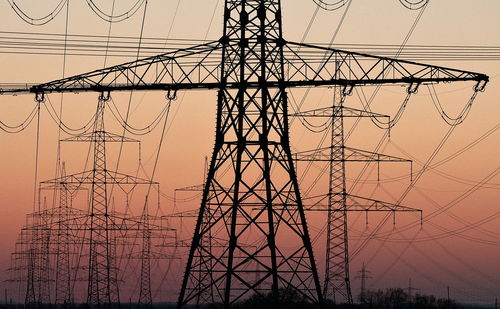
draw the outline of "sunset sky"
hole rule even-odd
[[[500,57],[495,60],[421,60],[427,63],[487,74],[491,77],[485,92],[478,95],[466,120],[456,128],[402,202],[406,206],[423,210],[424,222],[421,226],[419,215],[402,213],[390,218],[365,246],[359,247],[384,219],[385,214],[371,214],[366,225],[364,215],[350,214],[351,279],[355,298],[359,292],[360,280],[356,278],[364,262],[370,273],[368,288],[407,287],[410,277],[417,292],[445,297],[448,285],[452,297],[460,301],[474,303],[492,303],[500,294],[500,161],[498,153],[500,146]],[[188,39],[184,43],[199,40],[217,40],[222,32],[222,0],[148,0],[146,12],[142,6],[136,14],[121,22],[110,24],[98,17],[84,0],[69,0],[69,7],[45,25],[30,25],[18,17],[7,1],[0,1],[0,83],[39,83],[93,70],[135,59],[142,26],[144,38]],[[161,150],[155,180],[161,182],[161,207],[164,214],[200,207],[196,192],[177,192],[178,197],[188,202],[173,204],[174,189],[203,183],[204,158],[213,150],[216,91],[180,92],[169,113],[168,130]],[[0,290],[7,288],[15,301],[19,294],[5,280],[16,238],[25,221],[25,215],[33,211],[33,192],[35,185],[36,118],[22,133],[12,134],[0,131],[1,152],[0,157]],[[407,41],[407,45],[493,46],[500,50],[500,0],[431,0]],[[420,11],[408,10],[396,0],[353,0],[332,46],[343,49],[345,44],[392,44],[394,53],[405,40]],[[412,97],[404,114],[380,149],[382,153],[413,159],[413,172],[418,174],[450,129],[433,104],[427,87],[423,87]],[[284,36],[292,42],[330,43],[346,7],[333,11],[317,10],[313,0],[282,0]],[[27,33],[65,34],[65,28],[70,35],[120,36],[133,37],[136,46],[126,56],[110,51],[106,57],[101,47],[92,56],[69,52],[64,57],[63,46],[55,51],[41,50],[21,50],[5,46],[16,37],[41,37]],[[391,202],[397,202],[410,183],[408,164],[382,163],[378,182],[376,165],[371,165],[355,187],[353,183],[363,166],[356,162],[347,168],[348,190],[352,193]],[[131,125],[139,128],[147,126],[165,106],[165,93],[156,92],[112,93],[114,103],[124,116],[128,101],[132,97]],[[58,133],[66,137],[43,106],[40,121],[40,140],[37,181],[55,178]],[[63,121],[72,128],[80,128],[90,120],[96,109],[97,94],[71,94],[49,94],[49,102],[57,112],[63,101]],[[473,82],[436,85],[436,92],[443,108],[450,117],[458,115],[473,94]],[[22,122],[35,106],[33,95],[0,95],[0,121],[11,126]],[[365,118],[346,141],[347,146],[373,151],[385,133]],[[395,115],[407,91],[398,85],[381,88],[372,105],[372,111]],[[293,152],[317,148],[324,133],[312,133],[295,118],[291,124],[291,141]],[[314,242],[315,256],[322,277],[324,270],[324,213],[307,213],[307,219]],[[162,125],[146,136],[127,136],[142,140],[141,157],[146,173],[140,169],[139,176],[148,178],[153,168]],[[305,163],[297,167],[302,193],[305,197],[327,192],[327,174],[323,175],[315,186],[310,186],[324,166],[318,163],[305,175]],[[68,145],[61,146],[61,157],[66,164],[68,174],[80,172],[85,166],[87,145]],[[167,281],[171,283],[158,292],[158,300],[174,300],[186,259],[182,258],[174,260]],[[17,5],[30,16],[41,17],[50,13],[60,0],[29,1],[16,0]],[[317,88],[308,95],[302,110],[330,106],[333,96],[333,89]],[[137,145],[127,145],[118,169],[128,174],[137,174]],[[182,239],[190,240],[194,229],[193,222],[189,220],[172,222]],[[106,116],[106,130],[121,134],[123,129],[108,112]],[[115,3],[115,14],[127,11],[137,0],[120,0]],[[292,110],[296,109],[306,91],[290,89]],[[108,164],[116,167],[118,147],[109,147]],[[359,97],[355,94],[347,98],[346,106],[362,108]],[[105,12],[111,12],[111,1],[93,1]],[[375,88],[367,87],[363,89],[368,98]],[[312,124],[320,126],[325,119],[312,119]],[[141,49],[140,56],[151,56],[151,51]],[[346,131],[350,130],[354,122],[347,120]],[[106,39],[94,37],[98,46]]]

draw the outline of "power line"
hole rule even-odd
[[[320,8],[327,11],[333,11],[339,9],[348,3],[351,0],[338,0],[333,2],[325,0],[313,0],[314,3]]]
[[[61,0],[51,12],[42,17],[34,17],[30,15],[24,10],[13,0],[7,0],[13,10],[20,19],[29,24],[35,26],[41,26],[46,24],[50,22],[58,16],[64,6],[68,4],[69,0]],[[146,0],[138,0],[128,9],[124,12],[116,15],[112,12],[109,14],[105,12],[92,0],[86,0],[87,4],[96,15],[103,20],[110,23],[116,23],[124,21],[130,18],[136,14],[138,10],[142,7]]]
[[[39,18],[33,17],[29,15],[22,10],[14,0],[7,0],[14,11],[19,18],[25,22],[31,25],[38,26],[44,25],[48,23],[58,16],[62,9],[67,4],[69,0],[61,0],[51,12],[44,16]]]
[[[402,5],[408,9],[413,10],[418,10],[422,8],[428,4],[429,0],[399,0],[399,1]]]
[[[105,12],[92,0],[85,0],[94,13],[98,16],[103,20],[109,23],[116,23],[121,22],[130,18],[135,15],[140,8],[147,3],[147,0],[138,0],[127,10],[123,13],[117,14],[115,15],[113,8],[110,14]]]

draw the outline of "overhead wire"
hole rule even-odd
[[[94,13],[103,20],[109,23],[116,23],[121,22],[130,18],[135,15],[138,11],[148,0],[137,0],[129,9],[122,13],[115,15],[114,10],[112,10],[111,14],[106,13],[92,0],[85,0]]]
[[[439,152],[453,132],[456,126],[451,126],[445,135],[424,164],[423,168],[419,171],[410,184],[400,196],[395,203],[399,205],[407,196],[421,177],[426,170],[428,166]],[[366,242],[362,242],[361,246],[365,247],[368,241],[364,241]],[[379,231],[376,230],[370,235],[373,236]],[[416,224],[416,223],[410,224],[413,228]],[[422,224],[421,220],[418,224]],[[475,93],[473,99],[477,93]],[[466,109],[462,110],[466,112]],[[387,218],[384,220],[388,220],[388,216]],[[373,237],[368,238],[372,239]]]
[[[105,68],[107,63],[109,48],[110,42],[110,38],[112,27],[112,22],[108,22],[108,30],[105,48],[104,58],[104,62],[103,67]],[[112,15],[114,14],[115,3],[115,0],[112,0],[111,16]]]
[[[469,185],[477,184],[478,181],[457,177],[436,168],[451,161],[461,155],[469,151],[496,132],[500,129],[500,121],[480,136],[468,144],[458,150],[438,161],[432,164],[428,167],[428,171],[435,173],[445,178],[458,183]],[[396,182],[406,178],[412,177],[418,173],[418,170],[414,170],[412,174],[407,174],[395,177],[384,177],[384,179],[374,180],[359,180],[358,182],[363,184]],[[397,143],[392,139],[387,141],[400,152],[413,162],[422,165],[425,163],[406,151]],[[500,183],[487,183],[485,188],[498,189],[500,188]],[[437,189],[429,188],[427,190],[435,191]]]
[[[309,95],[311,89],[309,86],[301,99],[300,104],[297,104],[297,101],[296,101],[292,91],[290,91],[290,96],[292,99],[291,103],[292,110],[293,108],[296,115],[301,109],[306,100]],[[336,28],[331,38],[329,46],[331,46],[335,40],[344,22],[348,12],[351,6],[352,0],[351,0],[346,7]],[[301,41],[304,42],[310,30],[311,26],[315,19],[318,11],[317,7],[308,24]],[[318,149],[321,148],[328,135],[329,130],[321,130],[318,132],[324,132],[324,133],[317,147]],[[307,164],[301,180],[299,181],[302,182],[305,176],[313,164],[310,160]],[[328,168],[324,167],[320,175],[324,174]],[[330,120],[325,127],[328,128],[332,120]],[[300,119],[306,117],[302,117],[298,116],[300,122],[304,124]],[[290,127],[293,123],[293,118],[290,122]],[[315,182],[319,181],[319,175],[315,181]],[[326,53],[323,53],[323,57],[326,58]],[[312,186],[309,187],[308,192],[311,190]],[[335,100],[335,96],[333,99]]]
[[[459,125],[466,119],[472,107],[473,100],[469,101],[465,108],[467,110],[456,117],[450,117],[446,112],[442,106],[437,93],[435,89],[434,85],[426,85],[433,104],[443,120],[450,126],[454,126]]]
[[[46,95],[46,101],[44,105],[49,115],[57,126],[65,133],[71,136],[77,136],[89,132],[92,128],[94,124],[95,120],[95,113],[91,115],[90,119],[82,126],[77,128],[74,128],[67,125],[58,114],[55,109],[51,101],[50,96]]]
[[[421,9],[415,20],[409,30],[396,54],[396,59],[404,48],[414,31],[424,12],[428,5],[424,5]],[[378,232],[385,224],[390,217],[388,213],[385,217],[377,226],[368,236],[366,240],[362,241],[355,250],[355,254],[359,254],[359,253]],[[377,87],[367,102],[367,106],[370,106],[380,89],[380,86]],[[409,189],[407,189],[400,199],[394,204],[400,204],[404,197],[409,193]],[[355,124],[351,129],[351,131],[347,134],[351,134],[356,126],[359,124],[360,119],[358,118]],[[377,150],[381,145],[386,136],[388,136],[388,130],[377,147]],[[363,174],[367,169],[369,161],[363,169]],[[361,172],[358,176],[357,180],[361,179]],[[354,188],[357,183],[355,180],[353,187]],[[414,184],[414,180],[410,185]],[[364,95],[362,88],[361,91]],[[418,181],[418,177],[416,180]]]
[[[139,40],[137,48],[136,60],[138,60],[140,56],[142,39],[144,32],[144,30],[148,5],[148,1],[146,0],[144,4],[144,8],[140,30]],[[129,120],[131,104],[132,104],[133,91],[130,91],[128,100],[126,116],[123,122],[123,127],[122,136],[125,136],[126,130],[127,129],[126,125]],[[144,216],[144,218],[149,218],[148,207],[149,200],[149,196],[152,184],[152,178],[149,183],[141,216]],[[115,170],[118,171],[122,156],[123,152],[124,140],[122,139],[120,146],[117,160]],[[130,258],[126,262],[125,268],[127,268],[130,262]],[[112,195],[114,188],[114,183],[110,190]],[[136,237],[134,240],[134,246],[137,240]],[[135,74],[132,80],[135,81]],[[168,111],[165,117],[168,118]],[[136,176],[139,172],[138,168]],[[158,209],[161,205],[157,205]],[[111,28],[111,21],[110,26]],[[141,164],[141,162],[138,163]],[[142,223],[145,224],[145,222]]]
[[[123,119],[120,114],[120,117],[123,121]],[[431,93],[431,97],[432,99],[432,95]],[[434,89],[434,91],[435,91],[435,90]],[[433,99],[434,101],[434,98]],[[115,105],[115,107],[116,107],[116,106]]]
[[[25,130],[30,125],[37,114],[37,111],[39,108],[38,104],[34,106],[34,107],[31,111],[21,123],[14,125],[7,124],[0,120],[0,129],[5,132],[8,133],[13,133],[11,134],[19,133]]]
[[[426,223],[431,223],[430,220],[441,214],[447,210],[457,205],[463,201],[481,188],[480,183],[479,184],[472,186],[466,191],[462,193],[449,202],[442,206],[436,203],[431,203],[438,207],[437,210],[433,211],[428,215],[424,216],[421,221],[409,223],[399,228],[400,231],[405,231],[413,228],[418,225]],[[493,215],[485,218],[473,223],[468,224],[458,229],[444,233],[439,235],[439,237],[443,237],[476,228],[479,224],[483,224],[491,221],[500,216],[500,212]],[[500,173],[500,167],[498,167],[482,179],[481,183],[489,181]],[[380,233],[379,236],[383,235],[383,233]],[[430,200],[429,197],[425,199]]]
[[[42,17],[33,17],[29,15],[23,10],[19,6],[14,0],[7,0],[13,10],[20,19],[29,24],[35,26],[40,26],[44,25],[48,23],[58,16],[62,9],[67,3],[70,0],[61,0],[51,12],[46,15]]]
[[[484,134],[479,138],[469,144],[463,148],[452,154],[435,163],[428,166],[427,170],[432,172],[445,178],[453,181],[459,183],[467,185],[474,185],[480,183],[477,181],[455,176],[438,169],[436,168],[450,161],[460,155],[471,149],[479,143],[497,131],[500,127],[500,123],[499,123]],[[403,148],[393,141],[390,141],[391,145],[395,147],[399,151],[414,162],[423,166],[425,163],[421,161],[407,152]],[[496,189],[500,188],[500,183],[487,183],[482,186],[486,188]],[[390,179],[391,181],[401,179],[396,177]],[[419,173],[419,169],[413,173],[415,175]]]
[[[399,1],[402,5],[408,9],[413,10],[418,10],[422,8],[428,4],[429,0],[399,0]]]
[[[46,24],[50,22],[57,17],[64,7],[64,6],[68,4],[69,0],[62,0],[55,6],[53,10],[49,13],[41,17],[33,17],[31,16],[17,4],[15,0],[7,0],[13,10],[20,19],[29,24],[35,26],[41,26]],[[107,22],[116,23],[124,21],[134,16],[141,7],[147,0],[138,0],[128,9],[124,12],[119,14],[114,14],[113,9],[111,14],[107,13],[102,9],[92,0],[86,0],[86,2],[91,9],[98,17]]]
[[[132,126],[129,121],[124,118],[119,111],[113,99],[110,100],[111,104],[109,105],[111,114],[124,129],[131,134],[138,136],[145,135],[151,133],[157,127],[168,110],[168,105],[165,105],[159,113],[155,117],[150,123],[140,128]]]
[[[41,102],[37,102],[37,107],[36,111],[37,119],[36,133],[35,152],[35,162],[34,177],[33,198],[33,212],[36,212],[37,191],[38,173],[39,162],[40,130],[40,106]]]
[[[61,163],[61,144],[60,142],[61,138],[63,110],[64,100],[64,93],[61,93],[60,101],[59,116],[60,123],[59,124],[57,139],[58,141],[57,146],[56,157],[55,170],[55,174],[54,179],[57,179],[60,173],[62,168]],[[66,3],[66,9],[64,45],[64,53],[62,63],[62,78],[65,79],[66,67],[67,54],[66,56],[67,49],[68,37],[69,15],[69,5],[70,3],[69,0]],[[56,205],[57,192],[54,189],[53,196],[53,204]]]
[[[332,11],[337,10],[346,5],[349,0],[337,0],[332,2],[327,0],[313,0],[314,3],[320,8],[327,11]]]

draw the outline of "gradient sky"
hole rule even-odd
[[[424,216],[451,203],[452,207],[423,225],[407,229],[401,227],[419,221],[415,215],[399,214],[394,227],[391,220],[382,228],[380,236],[373,239],[362,251],[356,252],[361,239],[382,220],[383,215],[373,215],[366,226],[363,216],[351,215],[351,273],[354,278],[364,262],[372,273],[367,285],[372,288],[407,287],[409,277],[419,292],[444,296],[449,285],[453,297],[466,302],[493,302],[495,297],[500,297],[500,269],[498,262],[500,255],[500,228],[500,176],[492,177],[485,186],[464,199],[456,199],[499,167],[500,134],[498,130],[464,153],[424,174],[404,201],[405,205],[424,210]],[[176,188],[202,183],[204,158],[211,153],[214,139],[215,92],[197,91],[179,95],[172,108],[169,128],[160,158],[156,180],[161,182],[163,192],[172,197]],[[5,288],[6,273],[17,234],[33,204],[36,125],[32,125],[23,132],[15,135],[1,132],[0,177],[0,290]],[[407,44],[442,45],[475,45],[500,46],[500,2],[496,0],[432,0]],[[150,0],[144,26],[144,37],[217,39],[222,32],[221,0],[174,0],[168,1]],[[354,0],[335,42],[346,43],[401,44],[419,12],[405,9],[397,0]],[[449,128],[439,116],[425,87],[411,101],[402,119],[391,132],[391,139],[383,149],[388,154],[405,157],[400,148],[422,162],[427,160]],[[439,162],[463,148],[499,123],[500,108],[499,61],[442,61],[435,64],[488,74],[492,78],[486,92],[479,95],[466,121],[456,129],[433,162]],[[41,82],[61,78],[63,74],[63,56],[0,54],[0,83],[27,82]],[[86,34],[139,36],[143,10],[126,21],[111,26],[97,17],[83,0],[70,0],[68,26],[69,34]],[[397,200],[409,183],[408,177],[398,181],[383,181],[408,174],[407,166],[383,164],[381,171],[382,182],[377,183],[376,169],[372,168],[363,185],[355,187],[353,192],[391,201]],[[283,0],[284,32],[289,40],[300,41],[315,9],[312,0]],[[44,109],[41,118],[40,154],[38,180],[54,178],[58,129]],[[0,31],[64,33],[66,19],[63,13],[45,26],[30,26],[19,19],[6,1],[0,1]],[[70,126],[79,127],[86,123],[95,110],[97,95],[67,93],[64,97],[64,119]],[[149,123],[165,104],[164,93],[142,93],[133,94],[131,123],[140,128]],[[457,115],[472,94],[472,83],[460,83],[435,87],[441,102],[449,115]],[[20,122],[34,106],[32,95],[15,96],[0,96],[0,121],[11,124]],[[306,42],[329,42],[342,14],[342,10],[330,12],[320,10],[306,38]],[[374,111],[393,115],[404,98],[404,87],[384,87],[374,102]],[[384,133],[368,121],[364,121],[348,141],[349,146],[372,150]],[[104,67],[105,57],[67,56],[65,76]],[[292,124],[291,142],[294,150],[306,150],[317,147],[321,135],[310,133],[297,121]],[[70,145],[62,149],[62,155],[68,166],[68,174],[82,170],[84,147]],[[152,169],[160,131],[155,131],[143,139],[142,157],[149,173]],[[32,1],[18,0],[19,6],[33,16],[44,16],[59,0]],[[315,108],[331,105],[332,91],[328,89],[315,89],[309,97],[303,108]],[[137,155],[135,148],[130,148],[121,166],[125,172],[135,174]],[[314,237],[324,225],[324,215],[308,214],[308,221]],[[300,188],[305,192],[322,167],[317,165],[305,176]],[[323,239],[320,235],[315,246],[318,265],[323,273]],[[114,12],[125,12],[136,0],[118,0]],[[128,94],[117,94],[112,97],[124,114]],[[190,238],[194,227],[187,220],[182,231],[184,239]],[[178,210],[196,208],[199,201],[195,200],[177,205]],[[174,210],[170,199],[162,198],[162,208],[166,214]],[[121,132],[115,120],[108,116],[108,131]],[[327,183],[323,178],[311,193],[325,192]],[[492,219],[478,228],[465,228],[469,224],[487,218]],[[105,64],[110,65],[132,59],[108,57]],[[355,179],[360,166],[348,168],[348,179]],[[354,96],[348,98],[347,105],[360,108],[360,101]],[[94,1],[109,13],[111,1]],[[61,99],[59,95],[51,95],[50,99],[57,110]],[[358,295],[359,279],[353,279],[353,294]],[[298,101],[302,96],[303,90],[295,90],[291,92]],[[460,234],[452,236],[442,230],[463,230]],[[173,271],[170,280],[175,284],[178,273]],[[174,270],[182,269],[185,265],[180,261]],[[420,164],[414,162],[414,170],[420,169]],[[117,162],[110,154],[110,163]],[[299,176],[304,169],[298,166]],[[374,88],[367,88],[369,95]]]

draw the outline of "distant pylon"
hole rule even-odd
[[[35,93],[36,97],[42,99],[45,93],[62,92],[144,90],[165,90],[168,97],[174,98],[179,90],[218,89],[217,105],[216,138],[209,171],[178,302],[179,308],[197,299],[199,291],[214,289],[217,301],[227,307],[252,295],[265,296],[277,301],[283,290],[289,290],[312,302],[322,302],[323,298],[293,160],[290,148],[287,89],[292,87],[341,86],[348,88],[387,84],[407,84],[409,93],[415,93],[420,85],[459,81],[475,81],[474,93],[469,102],[471,105],[479,91],[483,91],[490,77],[482,74],[384,57],[289,41],[283,38],[281,0],[224,0],[224,35],[218,40],[102,69],[33,86],[7,89],[1,93]],[[208,257],[215,266],[209,267],[212,278],[207,285],[199,280],[198,267],[207,253],[200,240],[211,231],[211,238],[218,241],[221,249],[212,250]],[[370,203],[370,207],[394,210],[400,206],[350,195],[346,198],[363,200]],[[380,162],[380,155],[351,149],[354,154]],[[243,239],[250,239],[256,242],[249,249],[240,245]],[[257,282],[249,273],[256,271],[259,266],[263,275]],[[323,61],[316,57],[323,54]],[[221,61],[213,60],[220,55]]]
[[[106,135],[103,116],[106,102],[109,98],[102,94],[99,97],[95,120],[93,135],[93,144],[94,144],[91,197],[91,208],[89,270],[89,275],[87,299],[89,304],[104,304],[119,303],[118,281],[117,283],[116,272],[114,262],[114,251],[111,243],[113,238],[108,206],[107,186],[106,151],[105,141]]]
[[[57,241],[58,245],[56,249],[56,269],[55,302],[59,304],[68,304],[72,302],[71,283],[71,273],[70,250],[70,243],[71,239],[69,222],[70,218],[70,208],[72,207],[71,196],[69,189],[65,183],[61,183],[58,187],[59,195],[59,204],[57,208]],[[65,162],[63,162],[61,169],[61,177],[66,177],[66,171]]]
[[[151,273],[150,275],[151,267],[150,263],[151,253],[151,232],[149,226],[149,217],[147,203],[147,196],[142,217],[142,229],[143,227],[142,236],[141,263],[140,285],[139,298],[138,302],[143,305],[152,306],[151,278]]]
[[[346,98],[351,92],[352,88],[345,86],[334,86],[334,101],[331,107],[297,113],[293,116],[304,117],[331,117],[331,138],[329,147],[296,153],[294,158],[298,161],[323,161],[329,163],[329,183],[326,208],[322,203],[323,198],[306,209],[312,211],[327,211],[326,253],[325,272],[323,294],[326,299],[330,299],[335,303],[353,303],[349,272],[348,219],[347,212],[356,211],[372,212],[370,211],[391,212],[401,211],[410,212],[422,212],[416,209],[353,195],[347,193],[346,182],[346,162],[398,162],[412,162],[406,159],[353,148],[345,146],[344,133],[344,118],[351,117],[355,118],[368,117],[376,118],[389,116],[343,106]],[[406,100],[408,100],[411,93],[408,93]]]
[[[418,291],[419,289],[412,286],[412,280],[413,279],[409,278],[408,289],[408,298],[410,303],[414,302],[413,301],[413,293],[414,291]]]
[[[38,256],[39,262],[37,266],[37,282],[39,295],[38,296],[38,303],[45,304],[50,304],[50,286],[51,282],[50,273],[50,266],[49,253],[51,238],[51,232],[50,227],[52,219],[48,211],[46,197],[44,197],[43,206],[39,215],[39,220],[40,220],[38,228],[40,230],[39,235],[40,239],[38,240],[39,252]]]
[[[326,257],[326,271],[324,289],[323,293],[325,298],[332,297],[335,303],[352,303],[352,299],[349,275],[349,261],[347,235],[347,213],[345,167],[344,126],[343,105],[345,96],[340,87],[333,87],[335,89],[331,130],[331,136],[329,181],[328,204],[327,238]]]
[[[26,268],[27,276],[26,290],[25,303],[26,305],[30,305],[35,304],[37,300],[35,292],[35,270],[36,264],[35,243],[31,237],[30,239],[31,243],[29,244],[27,262]]]
[[[355,278],[361,279],[361,285],[359,297],[359,300],[362,304],[367,302],[366,297],[366,280],[370,278],[371,278],[368,274],[371,272],[367,270],[366,271],[366,267],[364,262],[363,261],[362,269],[358,273],[359,275]]]

